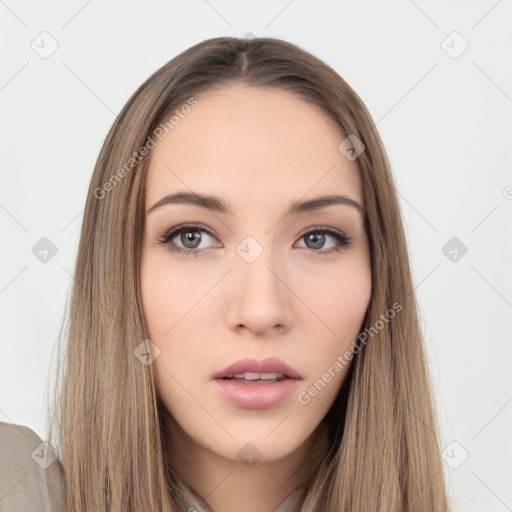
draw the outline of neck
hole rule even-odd
[[[273,461],[258,462],[254,465],[248,466],[238,460],[225,459],[195,442],[177,423],[168,413],[164,420],[166,425],[167,443],[174,470],[179,479],[202,498],[212,510],[221,510],[225,512],[263,512],[271,512],[276,508],[296,489],[307,487],[328,450],[327,427],[325,422],[321,422],[315,431],[299,446],[284,458]]]

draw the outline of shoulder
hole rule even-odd
[[[32,429],[22,425],[0,422],[0,452],[1,456],[0,471],[0,488],[1,510],[7,512],[21,510],[25,512],[40,511],[65,512],[65,480],[62,466],[53,448],[42,440]]]

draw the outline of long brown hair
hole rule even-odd
[[[449,510],[437,437],[437,429],[401,214],[386,152],[368,110],[353,89],[327,64],[293,44],[278,39],[218,37],[196,44],[165,64],[140,86],[118,115],[101,149],[91,180],[85,208],[69,310],[63,368],[58,374],[59,388],[54,415],[55,429],[51,427],[47,436],[60,453],[66,476],[68,509],[74,511],[180,511],[189,496],[173,470],[172,453],[166,453],[162,405],[157,396],[152,365],[142,365],[133,353],[148,336],[141,303],[139,267],[144,221],[145,181],[155,135],[160,127],[172,128],[172,122],[165,123],[174,111],[177,119],[202,93],[240,83],[258,87],[285,89],[322,108],[339,126],[343,138],[353,134],[366,146],[355,162],[361,177],[366,212],[366,227],[371,253],[372,295],[363,328],[370,329],[379,322],[385,325],[359,346],[345,381],[327,417],[330,449],[299,503],[302,511],[396,512],[400,511],[443,512]],[[390,322],[382,322],[381,315],[399,303],[400,311]]]

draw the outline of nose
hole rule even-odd
[[[238,330],[248,330],[254,335],[267,337],[277,334],[281,334],[290,328],[292,323],[294,295],[287,282],[287,272],[283,270],[284,266],[277,255],[269,250],[265,250],[253,263],[246,262],[242,257],[236,257],[235,267],[231,273],[232,277],[229,310],[227,320],[231,329]]]

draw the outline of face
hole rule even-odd
[[[293,93],[238,85],[196,97],[197,103],[152,150],[146,185],[146,215],[141,267],[142,304],[151,340],[161,352],[154,362],[159,398],[188,440],[225,459],[240,460],[240,450],[252,442],[262,460],[273,461],[292,453],[312,435],[334,401],[350,365],[338,362],[359,333],[372,294],[369,247],[364,225],[364,208],[361,184],[355,165],[337,149],[344,137],[338,128],[321,110],[297,98]],[[241,359],[256,360],[243,377],[227,379],[213,378]],[[356,203],[338,202],[314,208],[290,208],[296,203],[334,195],[343,196]],[[206,203],[169,201],[151,208],[167,196],[179,193],[213,196],[219,200]],[[276,357],[289,367],[257,366],[260,361]],[[296,372],[296,378],[274,379],[272,368],[281,376]]]

